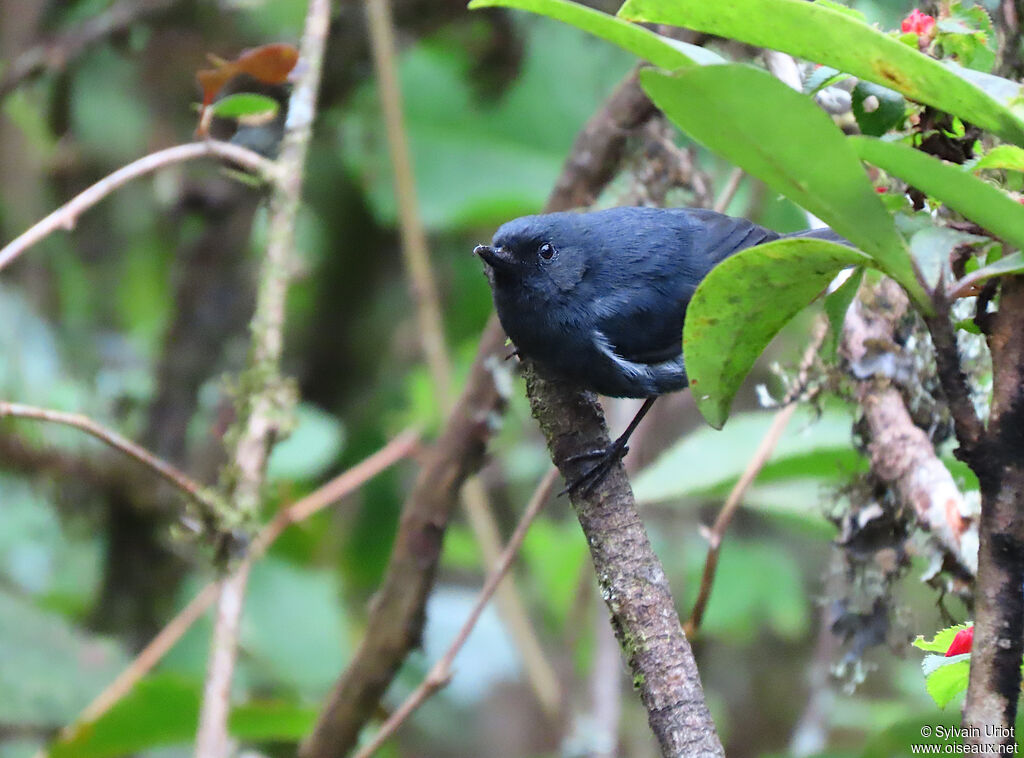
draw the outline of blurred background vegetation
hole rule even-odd
[[[0,398],[88,414],[210,482],[216,477],[230,389],[225,381],[243,362],[256,259],[266,222],[258,193],[213,165],[188,164],[133,184],[85,215],[72,233],[49,237],[0,276]],[[908,640],[943,626],[937,593],[922,584],[923,557],[896,590],[898,609],[871,650],[854,650],[829,634],[827,607],[843,577],[833,554],[833,514],[865,462],[854,452],[851,409],[837,405],[798,416],[725,541],[717,585],[695,647],[706,690],[729,756],[902,755],[922,723],[958,722],[955,705],[935,713]],[[30,422],[0,424],[0,758],[30,756],[89,702],[211,575],[211,552],[177,523],[178,502],[134,467],[74,430]],[[391,172],[360,3],[337,4],[298,237],[302,268],[289,302],[286,372],[298,380],[302,396],[296,432],[273,453],[266,517],[368,454],[410,424],[431,436],[441,420],[419,352],[415,315],[401,264]],[[577,131],[634,63],[632,57],[556,22],[497,12],[467,13],[461,1],[395,0],[404,101],[419,196],[442,296],[447,339],[462,376],[492,305],[473,247],[507,219],[541,209]],[[91,47],[64,67],[23,84],[0,101],[0,239],[9,240],[87,185],[149,151],[189,140],[196,123],[196,74],[209,52],[228,58],[259,43],[297,42],[306,6],[301,0],[222,0],[218,3],[176,2]],[[382,756],[656,755],[656,749],[621,663],[600,663],[606,616],[575,519],[564,500],[554,500],[531,530],[516,570],[519,587],[570,704],[562,721],[545,720],[525,681],[518,653],[496,612],[490,608],[457,660],[453,683],[421,710]],[[286,532],[254,570],[246,600],[232,729],[241,742],[269,755],[291,754],[362,633],[368,601],[378,583],[415,466],[407,462],[373,480],[356,495]],[[701,426],[687,395],[663,401],[632,456],[644,515],[685,617],[693,602],[707,549],[698,527],[710,521],[771,420],[758,406],[756,384],[779,388],[771,363],[795,364],[807,338],[808,317],[783,332],[741,399],[746,410],[718,433]],[[209,643],[209,619],[197,623],[145,681],[66,756],[188,755]],[[480,557],[461,516],[448,529],[440,578],[429,604],[424,649],[411,657],[386,700],[392,706],[413,687],[459,627],[481,582]],[[510,530],[548,459],[518,386],[484,474],[502,527]],[[73,34],[109,9],[107,0],[32,3],[0,0],[0,68],[51,35]],[[805,226],[802,211],[747,179],[728,209],[783,231]],[[619,678],[618,751],[600,752],[608,724],[595,720],[596,679]],[[635,200],[646,147],[640,144],[600,204]],[[862,0],[854,4],[885,29],[896,28],[912,3]],[[693,147],[693,164],[720,190],[731,167]],[[620,428],[631,409],[615,406],[610,417]],[[694,198],[678,189],[668,201],[684,205]]]

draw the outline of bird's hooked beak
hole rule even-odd
[[[501,247],[493,247],[489,245],[479,245],[474,248],[474,253],[479,256],[482,260],[494,269],[500,269],[508,270],[517,266],[517,260],[511,252]]]

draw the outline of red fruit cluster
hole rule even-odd
[[[933,34],[936,21],[933,16],[926,14],[915,8],[911,12],[901,23],[901,31],[904,33],[913,33],[923,38],[928,38]]]

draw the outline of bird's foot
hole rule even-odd
[[[559,496],[578,492],[585,497],[589,496],[600,482],[609,474],[613,466],[625,456],[629,450],[626,439],[621,437],[605,447],[570,456],[565,463],[570,463],[583,460],[597,460],[594,464],[573,480],[560,492]]]

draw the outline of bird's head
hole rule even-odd
[[[590,235],[579,214],[567,213],[548,214],[522,217],[505,223],[496,232],[490,245],[479,245],[473,250],[487,265],[493,286],[497,289],[516,288],[526,293],[550,297],[574,288],[580,283],[587,268],[589,254],[588,239]]]

